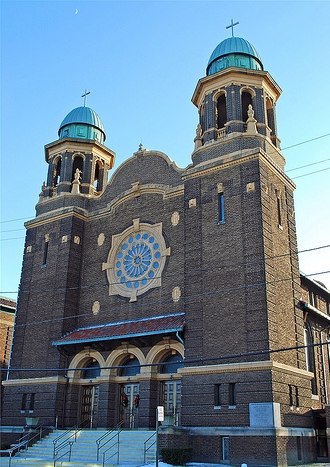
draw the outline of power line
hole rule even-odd
[[[225,360],[240,359],[244,357],[252,357],[277,353],[306,349],[306,348],[327,346],[330,345],[330,341],[319,341],[321,342],[308,344],[285,347],[277,349],[266,349],[257,351],[253,351],[214,357],[203,357],[183,360],[184,365],[199,364],[205,365],[209,362],[217,362]],[[25,372],[36,371],[49,372],[47,371],[65,372],[69,372],[82,370],[86,370],[86,367],[77,367],[71,368],[67,367],[63,368],[37,368],[33,367],[25,368],[10,368],[5,369],[1,367],[1,371],[7,372],[8,371],[15,372],[20,371]],[[165,366],[168,362],[164,361],[163,362],[151,363],[147,363],[132,365],[129,367],[134,368]],[[99,368],[102,370],[121,369],[126,367],[126,365],[113,365],[111,366],[105,366]],[[249,364],[249,361],[245,362]]]
[[[260,261],[263,260],[267,261],[284,257],[289,256],[294,253],[299,254],[318,250],[328,248],[330,247],[330,244],[320,246],[307,249],[290,252],[283,254],[259,258],[248,264],[260,264]],[[245,267],[246,263],[245,262],[233,264],[232,260],[226,260],[219,263],[212,269],[234,268],[232,267],[238,268]],[[88,288],[102,286],[107,286],[110,284],[106,283],[100,284],[100,281],[93,284],[88,284],[88,286],[81,286],[63,288],[63,290],[75,290]],[[19,291],[0,291],[0,294],[11,294],[30,292],[23,289]],[[206,272],[208,268],[197,268],[194,272]],[[329,272],[327,271],[323,272],[310,274],[310,276],[315,275],[323,274]],[[39,292],[45,291],[42,289],[34,288],[34,291]],[[170,277],[178,273],[167,273],[167,276]],[[155,276],[151,281],[162,278],[160,276]],[[117,286],[121,282],[116,282],[112,284]],[[140,279],[132,279],[131,282],[134,282]],[[62,289],[59,287],[58,291]]]
[[[290,146],[284,147],[286,148],[281,148],[282,151],[305,144],[313,141],[318,140],[325,137],[330,136],[330,133],[328,133],[314,138],[297,143]]]
[[[243,284],[236,287],[230,287],[217,289],[207,292],[197,292],[193,294],[183,296],[182,299],[185,305],[191,305],[195,303],[200,303],[201,298],[222,294],[226,294],[244,290],[250,290],[267,286],[274,286],[277,284],[288,281],[292,281],[292,277],[286,278],[258,282],[254,284]],[[91,312],[87,313],[83,313],[62,317],[43,320],[38,319],[37,321],[33,321],[22,324],[15,323],[15,328],[25,327],[63,321],[80,317],[91,316]],[[155,300],[148,303],[148,307],[156,306],[160,305],[164,306],[170,304],[174,304],[172,299],[167,300]],[[135,302],[135,309],[141,308],[145,308],[146,304],[142,302]],[[319,275],[327,273],[330,273],[330,270],[316,273],[307,276]],[[112,315],[116,310],[112,307],[111,311]],[[101,311],[106,314],[107,309]],[[64,291],[70,290],[68,287]],[[117,308],[121,308],[119,304]]]
[[[292,171],[297,170],[311,166],[319,164],[325,162],[330,161],[330,159],[326,159],[319,161],[305,165],[298,167],[287,170],[286,169],[286,173]]]
[[[330,170],[330,167],[322,169],[321,169],[317,171],[312,172],[300,175],[292,178],[292,180],[296,180],[295,179],[307,176],[318,173],[323,172],[329,170]]]

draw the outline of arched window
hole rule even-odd
[[[252,106],[252,97],[250,93],[246,91],[243,91],[241,97],[242,115],[242,119],[245,123],[247,121],[248,117],[248,107],[251,103]]]
[[[74,179],[74,176],[77,168],[78,169],[79,169],[82,175],[83,173],[83,158],[80,156],[76,156],[73,161],[72,174],[71,179],[71,183]]]
[[[179,370],[178,369],[183,367],[184,366],[182,357],[180,354],[176,353],[177,354],[167,356],[162,362],[161,368],[160,371],[162,373],[175,373]]]
[[[227,120],[226,100],[226,98],[225,94],[222,94],[218,97],[217,102],[217,128],[220,129],[224,127]]]
[[[90,361],[87,365],[82,371],[81,379],[93,379],[99,376],[100,376],[100,366],[98,362],[96,361]]]
[[[123,368],[120,368],[119,372],[119,376],[133,376],[140,373],[140,364],[137,358],[133,357],[134,358],[129,358],[123,362]]]
[[[60,181],[61,165],[61,157],[59,157],[55,160],[54,164],[53,173],[53,186],[56,187]]]
[[[96,161],[95,167],[94,178],[94,184],[93,182],[94,188],[97,192],[102,191],[102,164],[100,161]]]
[[[275,134],[275,126],[274,107],[272,101],[268,98],[266,98],[266,108],[267,120],[267,124],[271,131],[274,136]]]

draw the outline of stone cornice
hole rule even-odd
[[[24,224],[27,229],[54,222],[69,217],[76,217],[86,222],[101,218],[111,213],[115,212],[116,208],[122,204],[128,201],[144,194],[157,194],[162,196],[164,200],[184,195],[184,184],[172,187],[172,186],[156,184],[146,184],[132,187],[131,189],[124,192],[119,195],[110,202],[107,207],[99,211],[95,214],[90,215],[86,209],[74,207],[59,208],[40,215]],[[72,197],[73,195],[69,193],[58,195],[57,199],[61,197]],[[42,202],[43,205],[48,202],[54,202],[55,197]],[[95,198],[90,195],[80,195],[79,196],[83,196],[87,198]]]
[[[195,105],[196,107],[200,108],[203,96],[214,90],[218,87],[226,87],[233,84],[263,88],[277,100],[281,93],[281,89],[272,77],[267,71],[246,69],[234,67],[229,67],[218,72],[201,78],[198,82],[191,100]]]
[[[265,163],[271,170],[274,173],[292,190],[294,190],[296,186],[292,181],[274,161],[268,154],[258,147],[257,149],[238,151],[226,156],[221,156],[188,168],[185,174],[182,178],[185,180],[196,178],[220,171],[233,166],[240,165],[250,160],[256,160],[258,159]]]
[[[65,152],[71,152],[73,153],[78,152],[86,154],[93,154],[98,156],[103,159],[110,161],[110,168],[112,168],[114,164],[115,157],[115,153],[110,149],[100,143],[96,140],[86,140],[78,139],[64,138],[55,141],[44,146],[45,152],[45,158],[47,163],[50,158],[57,155],[61,155]]]
[[[42,384],[64,384],[68,382],[67,378],[60,376],[54,376],[52,377],[28,378],[20,379],[11,379],[3,381],[2,384],[4,386],[16,386]]]
[[[309,380],[313,378],[313,374],[311,372],[279,363],[270,361],[263,361],[259,362],[249,362],[226,364],[198,366],[193,367],[179,368],[178,373],[183,376],[190,375],[221,374],[226,373],[248,372],[255,371],[279,371],[283,373],[298,376]]]

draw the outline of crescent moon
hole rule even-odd
[[[77,8],[75,11],[75,15],[77,15],[79,11]]]

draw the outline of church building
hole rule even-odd
[[[285,163],[276,126],[276,105],[282,90],[264,66],[256,49],[244,38],[228,37],[216,47],[207,64],[206,74],[198,81],[192,99],[199,117],[190,164],[180,169],[165,153],[141,147],[115,170],[115,152],[106,146],[106,131],[98,114],[86,105],[70,111],[59,126],[58,139],[44,146],[48,173],[36,207],[36,217],[26,223],[26,239],[10,367],[3,389],[2,425],[24,426],[26,417],[35,417],[41,425],[63,427],[112,428],[120,424],[126,429],[155,429],[157,407],[163,405],[165,416],[159,431],[161,447],[192,447],[192,460],[198,462],[284,466],[330,458],[330,379],[329,356],[330,327],[329,290],[299,273],[293,193],[296,186],[285,172]],[[311,299],[319,293],[320,309]]]

